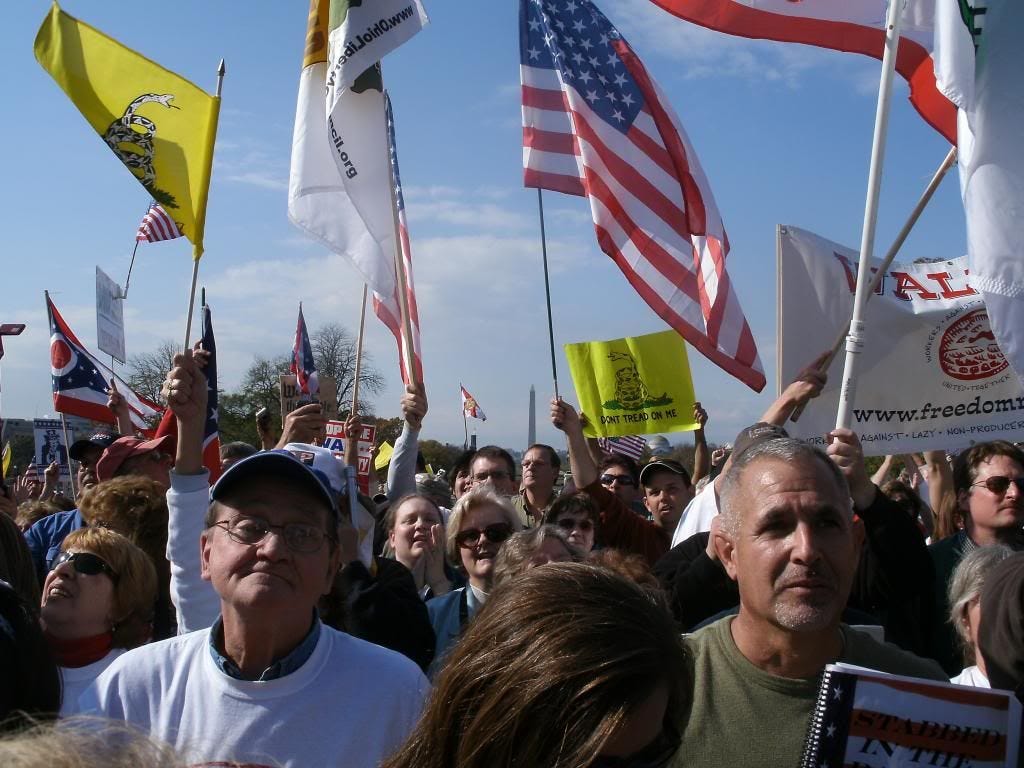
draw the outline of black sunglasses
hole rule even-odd
[[[972,484],[972,486],[984,486],[991,492],[998,495],[1004,495],[1009,488],[1011,484],[1016,486],[1018,493],[1024,494],[1024,477],[1011,478],[1006,476],[998,475],[988,477],[984,480]]]
[[[471,548],[477,546],[482,536],[492,543],[502,543],[514,533],[512,527],[506,523],[498,523],[487,526],[483,529],[471,528],[458,532],[455,537],[456,544],[462,548]]]
[[[101,558],[94,554],[86,552],[62,552],[53,560],[51,571],[66,562],[70,562],[77,574],[86,575],[97,575],[101,573],[107,574],[116,583],[119,575]]]
[[[624,475],[602,474],[600,477],[600,483],[603,485],[610,485],[616,482],[624,486],[634,486],[635,484],[632,477],[628,475]]]

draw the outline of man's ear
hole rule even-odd
[[[203,580],[211,581],[211,577],[209,565],[210,553],[212,545],[211,538],[211,532],[209,528],[201,534],[199,545],[201,552],[200,562],[201,568],[201,576]]]
[[[734,541],[716,525],[712,530],[712,542],[719,560],[722,564],[730,578],[734,581],[738,581],[738,567],[736,555],[736,550]]]

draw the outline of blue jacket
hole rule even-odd
[[[429,671],[431,678],[439,667],[447,653],[457,640],[469,618],[467,599],[468,585],[428,600],[426,606],[436,639],[434,659]]]
[[[85,526],[80,510],[76,509],[65,512],[58,512],[43,518],[31,526],[24,535],[41,586],[53,561],[59,553],[62,542],[68,534]]]

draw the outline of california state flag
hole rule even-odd
[[[940,88],[961,108],[958,141],[961,188],[965,208],[972,287],[983,293],[994,338],[1017,375],[1024,382],[1024,48],[1024,4],[1019,0],[989,0],[984,4],[962,0],[937,0],[936,71]]]
[[[882,58],[885,40],[886,0],[651,0],[665,10],[688,21],[725,33],[749,38],[801,43]],[[924,119],[952,143],[956,142],[956,109],[936,88],[932,57],[936,0],[894,0],[905,3],[896,68],[910,86],[910,100]]]

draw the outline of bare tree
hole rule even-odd
[[[352,334],[340,324],[331,323],[318,328],[311,336],[311,343],[318,375],[333,377],[336,381],[339,413],[347,413],[350,407],[355,378],[356,341]],[[360,371],[360,400],[363,401],[367,395],[377,394],[384,388],[385,382],[384,377],[372,366],[371,356],[364,346]],[[360,411],[366,413],[369,408],[361,404]]]
[[[161,399],[161,389],[167,373],[172,368],[173,358],[181,348],[170,340],[164,340],[151,352],[131,356],[128,361],[128,382],[134,391],[143,397],[158,403]]]

